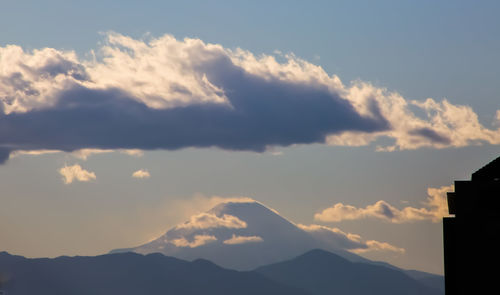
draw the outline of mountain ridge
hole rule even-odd
[[[273,281],[260,274],[253,272],[242,272],[225,269],[209,261],[201,259],[193,262],[185,261],[158,253],[144,255],[130,252],[95,256],[62,256],[54,258],[27,258],[15,255],[11,255],[5,252],[0,257],[0,277],[6,278],[1,288],[10,294],[40,294],[44,295],[65,294],[126,294],[176,294],[181,295],[208,294],[267,294],[271,295],[280,294],[309,295],[305,292]]]
[[[384,266],[366,263],[352,262],[336,254],[320,249],[314,249],[292,259],[257,268],[255,271],[281,283],[302,289],[314,295],[320,295],[335,294],[340,295],[383,294],[390,295],[409,294],[422,294],[431,295],[443,294],[444,292],[438,289],[432,288],[412,278],[403,272]]]
[[[274,295],[285,294],[289,295],[358,294],[422,294],[435,295],[445,293],[426,286],[403,272],[384,266],[350,261],[336,254],[320,249],[313,249],[292,259],[260,267],[252,271],[238,271],[226,269],[206,259],[197,259],[191,262],[157,253],[141,254],[132,252],[91,256],[62,256],[54,258],[29,258],[0,251],[0,288],[11,294],[111,294],[175,294],[179,295],[204,294],[265,294]]]

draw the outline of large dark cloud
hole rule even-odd
[[[50,107],[22,113],[12,113],[0,116],[0,162],[7,160],[8,151],[52,149],[70,151],[87,148],[116,149],[162,149],[173,150],[188,147],[217,147],[230,150],[245,150],[261,152],[269,146],[288,146],[294,144],[323,143],[327,135],[349,130],[368,132],[387,130],[390,124],[377,111],[377,103],[371,105],[373,117],[362,117],[348,101],[332,93],[324,86],[282,81],[278,79],[266,79],[249,73],[234,65],[229,58],[219,58],[199,69],[211,82],[224,90],[231,105],[214,103],[196,104],[166,109],[153,109],[138,101],[125,92],[117,89],[98,90],[77,86],[60,93],[56,104]]]

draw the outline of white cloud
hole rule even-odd
[[[369,252],[375,252],[373,251],[380,252],[392,252],[400,254],[404,254],[406,252],[404,248],[397,247],[385,242],[381,242],[374,240],[370,240],[366,241],[367,248],[364,248],[352,249],[351,252],[359,254]]]
[[[94,172],[91,172],[84,169],[80,166],[80,165],[77,164],[70,166],[65,166],[59,169],[59,173],[63,176],[63,179],[66,184],[71,184],[74,180],[83,182],[87,182],[96,179],[96,176]]]
[[[238,217],[226,214],[219,217],[217,215],[209,213],[200,213],[200,214],[192,216],[189,221],[182,224],[176,226],[176,229],[201,229],[218,228],[220,227],[237,229],[242,228],[246,228],[247,226],[246,222],[242,221]]]
[[[207,102],[226,103],[227,101],[223,90],[212,84],[198,67],[209,61],[225,55],[225,51],[222,46],[213,44],[206,44],[200,40],[187,38],[182,41],[178,41],[172,35],[165,35],[148,43],[115,33],[108,33],[107,38],[107,44],[101,48],[100,52],[103,56],[102,61],[87,63],[87,69],[93,81],[99,81],[91,86],[105,89],[115,87],[122,88],[126,84],[134,87],[126,87],[127,91],[142,102],[153,108],[165,108],[182,105]]]
[[[325,226],[313,224],[308,226],[299,224],[299,228],[309,233],[319,240],[324,242],[327,245],[332,245],[338,248],[347,250],[354,253],[381,252],[391,252],[399,254],[405,254],[405,249],[390,244],[386,242],[381,242],[373,240],[364,241],[360,235],[345,232],[337,228],[333,228]]]
[[[393,223],[401,223],[425,220],[429,220],[433,222],[439,222],[443,217],[448,215],[448,211],[446,193],[454,190],[453,186],[443,186],[439,188],[429,188],[427,200],[423,203],[424,207],[420,208],[416,208],[408,206],[402,209],[398,209],[385,201],[381,200],[371,205],[361,208],[341,203],[334,204],[333,206],[325,209],[314,215],[315,220],[326,222],[338,222],[344,220],[353,220],[369,218],[379,219]]]
[[[43,108],[53,105],[56,101],[57,97],[57,93],[74,85],[78,84],[78,80],[86,78],[85,68],[78,59],[76,55],[73,51],[62,51],[50,48],[46,48],[39,50],[36,49],[31,52],[25,52],[20,46],[12,45],[8,45],[0,48],[0,107],[6,115],[13,112],[25,112],[34,109]]]
[[[263,240],[261,237],[257,236],[238,236],[234,234],[233,234],[231,238],[224,241],[223,243],[226,244],[231,245],[249,243],[262,242]]]
[[[138,178],[140,179],[145,178],[149,178],[151,176],[149,172],[148,171],[144,169],[142,169],[135,171],[132,175],[133,178]]]
[[[189,241],[185,238],[184,237],[176,239],[170,240],[169,242],[178,247],[184,247],[195,248],[206,244],[217,240],[216,236],[210,235],[195,235],[193,241]]]

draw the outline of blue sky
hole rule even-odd
[[[154,237],[185,218],[176,208],[201,196],[249,196],[275,209],[289,219],[302,224],[320,223],[358,234],[367,240],[384,241],[405,249],[405,254],[371,253],[371,258],[386,260],[399,266],[442,273],[442,252],[441,223],[426,219],[407,222],[394,222],[375,217],[329,222],[314,219],[315,214],[338,203],[364,208],[382,199],[396,208],[422,208],[428,196],[427,189],[451,185],[454,179],[463,179],[498,155],[497,141],[461,144],[470,139],[452,127],[447,129],[458,137],[443,145],[432,141],[400,150],[379,152],[377,146],[391,146],[394,138],[380,137],[362,146],[301,143],[286,147],[277,146],[263,153],[194,147],[172,151],[160,150],[144,151],[142,156],[124,154],[119,152],[95,154],[85,159],[66,153],[14,156],[0,167],[1,204],[0,219],[0,249],[28,256],[53,256],[67,254],[99,254],[114,248],[134,246]],[[292,53],[299,59],[320,67],[329,75],[337,75],[347,88],[352,80],[367,82],[376,88],[399,93],[406,101],[432,99],[439,103],[444,99],[454,106],[469,106],[483,126],[496,135],[495,116],[499,108],[500,24],[495,14],[500,5],[493,1],[314,1],[256,1],[245,3],[226,1],[185,1],[181,3],[118,1],[6,1],[0,12],[0,48],[10,44],[21,46],[26,52],[47,47],[63,50],[74,50],[79,60],[91,60],[91,51],[106,45],[107,32],[115,32],[141,42],[172,34],[180,44],[187,37],[221,45],[225,49],[243,48],[255,55],[275,55],[278,61],[286,63],[286,57],[274,52]],[[95,179],[65,184],[59,171],[62,167],[76,165],[96,175]],[[146,168],[152,177],[141,179],[131,178],[132,172]],[[410,106],[416,117],[422,116],[422,108]],[[5,136],[0,143],[8,142]]]

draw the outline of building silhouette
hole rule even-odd
[[[455,216],[443,218],[444,250],[445,290],[445,295],[468,294],[500,294],[500,246],[499,242],[500,228],[500,157],[473,173],[470,181],[455,181],[455,191],[447,194],[449,213]]]

